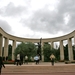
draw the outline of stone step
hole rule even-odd
[[[75,65],[70,65],[64,66],[66,65],[61,66],[57,66],[43,65],[25,65],[19,66],[13,65],[15,66],[6,66],[6,68],[2,68],[2,73],[45,73],[58,72],[75,72]]]

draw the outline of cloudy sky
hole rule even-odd
[[[19,36],[17,37],[33,38],[49,38],[61,36],[69,33],[73,31],[74,29],[75,31],[75,25],[74,27],[75,21],[75,0],[0,0],[0,27],[3,29],[8,33],[12,35]]]

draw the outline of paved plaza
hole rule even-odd
[[[12,74],[17,75],[17,74],[20,75],[75,75],[75,64],[71,64],[59,63],[55,63],[54,66],[50,65],[52,64],[48,62],[45,62],[41,63],[37,65],[34,63],[30,63],[21,65],[21,67],[19,64],[19,66],[12,64],[13,65],[7,64],[9,65],[5,64],[6,68],[2,68],[2,75],[14,75]]]

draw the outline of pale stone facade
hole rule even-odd
[[[39,39],[27,38],[22,38],[11,35],[7,33],[0,27],[0,56],[2,56],[2,48],[3,42],[3,38],[5,38],[4,45],[4,55],[5,57],[8,56],[8,41],[11,40],[13,41],[12,50],[12,60],[14,60],[14,54],[13,56],[14,50],[16,47],[16,42],[27,42],[38,43],[39,41]],[[51,46],[53,47],[53,42],[55,42],[59,41],[60,45],[60,60],[64,60],[64,55],[63,42],[64,40],[68,40],[68,53],[70,62],[72,59],[73,61],[73,57],[72,44],[72,40],[70,39],[74,38],[74,45],[75,43],[75,31],[71,32],[71,33],[60,37],[52,38],[42,39],[41,45],[43,46],[44,42],[51,42]],[[44,61],[43,50],[42,48],[42,61]]]

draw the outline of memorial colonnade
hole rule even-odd
[[[1,28],[0,29],[0,56],[2,56],[2,52],[3,42],[3,37],[4,39],[4,56],[3,54],[4,57],[8,56],[8,50],[9,40],[12,40],[13,44],[12,45],[12,60],[14,60],[14,54],[13,54],[16,47],[16,42],[28,42],[37,43],[41,40],[39,39],[27,38],[23,38],[11,35],[7,33]],[[74,60],[73,55],[72,42],[72,38],[74,38],[74,46],[75,44],[75,31],[72,32],[66,35],[54,38],[52,38],[42,39],[41,44],[42,48],[44,44],[44,42],[50,42],[51,43],[51,47],[53,47],[53,43],[55,42],[59,42],[60,43],[59,47],[60,45],[60,60],[64,60],[64,52],[63,45],[63,41],[66,40],[68,41],[68,53],[70,62],[72,60]],[[44,57],[42,53],[42,61],[44,61]],[[43,48],[42,51],[43,53]]]

